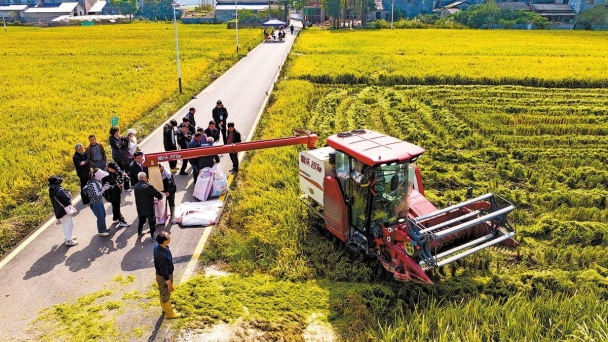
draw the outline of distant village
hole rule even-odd
[[[45,25],[70,21],[94,21],[101,20],[112,22],[129,18],[131,14],[146,16],[142,10],[147,6],[145,1],[138,0],[137,13],[122,13],[120,7],[113,6],[109,0],[79,0],[75,2],[63,2],[59,0],[0,0],[0,12],[10,22],[16,22]],[[485,0],[374,0],[375,9],[365,14],[365,22],[380,20],[390,21],[396,10],[398,14],[395,18],[413,18],[419,15],[436,14],[443,18],[474,5],[482,4]],[[530,0],[526,1],[497,1],[497,7],[511,10],[532,12],[546,18],[553,23],[572,24],[579,12],[601,5],[606,6],[605,0]],[[221,23],[235,19],[235,9],[263,14],[274,8],[285,14],[282,19],[287,20],[287,1],[241,0],[217,0],[212,4],[213,10],[210,16],[193,19],[183,18],[184,23]],[[311,24],[321,23],[329,19],[320,1],[308,1],[298,16]],[[356,12],[347,9],[342,19],[360,19]],[[179,17],[182,13],[180,5],[175,4]],[[168,2],[169,8],[172,2]]]

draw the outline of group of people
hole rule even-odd
[[[286,34],[282,25],[278,30],[276,30],[265,28],[263,33],[265,41],[284,41]],[[293,36],[293,25],[291,25],[291,32]]]
[[[241,143],[241,134],[236,130],[233,122],[228,122],[228,111],[223,105],[222,101],[218,100],[212,111],[212,118],[208,123],[207,128],[197,127],[195,115],[196,109],[192,107],[183,119],[181,124],[178,125],[177,120],[172,120],[163,127],[163,143],[165,151],[171,151],[212,146],[218,143],[221,138],[224,145],[237,143]],[[214,164],[220,162],[220,156],[216,155],[212,155],[182,160],[182,164],[178,175],[189,175],[186,171],[189,162],[193,170],[192,174],[195,184],[200,170],[207,167],[213,167]],[[239,161],[236,153],[229,153],[232,164],[232,168],[229,172],[234,174],[239,172]],[[177,173],[177,161],[170,161],[169,166],[172,173]]]
[[[175,214],[175,194],[177,190],[174,175],[178,170],[176,161],[169,161],[169,170],[159,163],[163,187],[160,191],[148,182],[148,169],[144,164],[144,154],[140,149],[135,129],[129,129],[126,136],[121,136],[119,127],[112,127],[109,132],[109,142],[113,161],[108,162],[103,144],[97,141],[96,135],[90,135],[88,147],[80,143],[76,143],[73,158],[73,163],[80,181],[81,193],[84,204],[88,204],[96,218],[97,234],[103,238],[110,235],[106,222],[106,215],[103,199],[111,204],[113,224],[119,229],[129,226],[121,212],[122,191],[134,191],[138,220],[138,236],[143,238],[148,232],[156,243],[154,249],[154,262],[159,289],[161,306],[167,318],[175,318],[180,315],[175,313],[170,302],[170,294],[173,290],[173,261],[168,245],[171,239],[167,231],[156,232],[155,200],[167,200],[171,219]],[[196,109],[191,107],[179,126],[176,120],[172,120],[163,127],[163,143],[165,151],[172,151],[211,146],[220,140],[220,135],[224,144],[241,143],[241,134],[236,130],[233,122],[228,122],[228,112],[219,99],[212,111],[212,118],[205,129],[197,127],[195,117]],[[49,194],[56,218],[61,221],[66,246],[74,246],[78,244],[77,239],[73,234],[73,217],[67,214],[72,203],[71,194],[62,187],[63,178],[59,176],[48,177]],[[220,155],[183,159],[179,175],[189,175],[186,171],[189,162],[192,168],[195,183],[200,170],[206,167],[211,167],[220,161]],[[229,153],[232,164],[231,173],[236,174],[240,168],[237,153]],[[150,229],[142,230],[147,220]]]
[[[154,200],[167,200],[171,219],[175,214],[175,194],[177,190],[174,175],[178,170],[176,161],[169,161],[169,171],[161,163],[160,167],[163,189],[157,189],[148,182],[148,169],[144,164],[144,154],[140,149],[135,129],[129,129],[126,136],[121,136],[119,127],[112,127],[109,132],[112,161],[108,162],[103,144],[97,141],[96,135],[89,135],[89,145],[85,148],[83,144],[77,142],[73,158],[73,163],[79,178],[83,203],[89,205],[96,218],[98,235],[102,237],[110,236],[106,222],[106,215],[103,199],[111,204],[113,224],[119,229],[129,226],[121,212],[122,192],[134,190],[138,219],[138,236],[142,237],[149,232],[154,240],[156,229],[156,220],[154,208]],[[241,135],[235,128],[234,123],[228,121],[228,112],[219,99],[211,113],[212,118],[205,129],[197,127],[195,117],[196,109],[191,107],[179,126],[175,119],[165,125],[163,131],[163,143],[165,151],[171,151],[211,146],[220,140],[220,135],[224,144],[241,143]],[[71,216],[67,215],[66,207],[71,205],[71,196],[61,185],[63,179],[59,176],[53,176],[48,179],[49,185],[49,196],[53,205],[55,217],[61,221],[66,245],[73,246],[79,244],[73,234],[73,221]],[[195,183],[200,170],[220,162],[220,155],[183,159],[179,175],[189,175],[186,171],[189,162]],[[231,174],[237,173],[239,168],[237,153],[229,153],[232,164]],[[150,229],[142,230],[147,220]]]

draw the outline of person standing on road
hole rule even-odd
[[[220,133],[218,129],[216,128],[214,120],[211,120],[208,125],[208,129],[207,127],[204,131],[204,133],[207,137],[211,137],[214,139],[214,143],[215,142],[219,141]]]
[[[292,36],[294,33],[294,28],[293,24],[290,25],[290,30]]]
[[[159,168],[161,172],[161,176],[163,184],[163,188],[162,192],[165,196],[170,210],[170,218],[173,219],[175,212],[175,194],[177,190],[174,177],[172,173],[167,171],[162,164],[159,164]]]
[[[135,136],[136,131],[133,129],[129,129],[126,136],[122,136],[120,146],[121,160],[119,165],[125,172],[129,173],[129,166],[132,161],[134,157],[133,155],[137,150],[137,139]]]
[[[105,151],[102,144],[97,142],[95,135],[91,134],[89,137],[89,144],[85,150],[86,154],[90,157],[90,167],[105,170],[107,162],[106,158]]]
[[[178,134],[177,121],[173,119],[163,127],[163,143],[165,151],[173,151],[177,150],[178,145],[177,140],[177,132]],[[174,161],[169,161],[169,165],[172,173],[177,172],[177,160],[172,160]]]
[[[170,234],[165,231],[161,231],[156,237],[157,244],[154,247],[153,252],[153,256],[156,275],[156,281],[158,286],[160,297],[160,303],[166,318],[171,319],[177,318],[181,315],[175,312],[170,301],[171,294],[174,290],[173,283],[173,278],[174,266],[171,252],[168,245],[171,240]]]
[[[114,224],[118,224],[117,229],[129,226],[122,214],[120,206],[122,198],[122,187],[124,177],[129,177],[121,170],[116,162],[109,162],[107,169],[108,175],[102,179],[102,184],[109,184],[110,188],[104,193],[106,196],[106,200],[111,203],[112,207],[113,218],[112,219]]]
[[[180,149],[187,149],[188,145],[191,141],[192,140],[192,136],[188,128],[188,124],[182,123],[180,126],[181,131],[179,132],[178,133],[178,138],[177,138]],[[188,163],[188,159],[182,159],[182,165],[180,170],[179,175],[188,175],[187,171],[186,170]]]
[[[141,172],[137,175],[139,181],[134,188],[136,206],[138,217],[138,236],[142,237],[149,231],[153,239],[156,228],[156,220],[154,206],[154,198],[161,200],[163,199],[163,195],[148,182],[148,177],[145,172]],[[150,229],[143,231],[143,227],[147,219]]]
[[[196,109],[193,107],[191,107],[185,117],[186,118],[188,119],[189,129],[192,135],[196,133],[196,122],[194,116]]]
[[[218,100],[214,109],[213,107],[212,114],[213,119],[215,122],[216,128],[221,131],[222,136],[224,145],[226,142],[226,124],[228,116],[228,113],[221,100]]]
[[[66,214],[64,207],[72,205],[70,193],[65,190],[61,185],[63,179],[59,176],[52,176],[48,178],[49,188],[49,195],[54,211],[56,219],[61,221],[65,241],[63,242],[68,246],[74,246],[78,244],[75,237],[72,235],[73,229],[73,221],[72,217]]]
[[[109,135],[109,142],[111,149],[112,158],[115,162],[120,163],[122,158],[121,155],[121,137],[119,133],[119,128],[114,126],[110,128]]]
[[[193,172],[194,184],[196,184],[200,168],[199,167],[199,158],[192,158],[188,160],[192,167]],[[198,132],[197,132],[192,140],[188,145],[188,148],[197,148],[201,147],[202,135],[202,133]]]
[[[132,186],[138,182],[138,174],[141,172],[148,174],[148,167],[143,166],[143,156],[144,156],[143,152],[137,151],[134,155],[134,159],[129,166],[129,174]]]
[[[232,121],[227,124],[228,128],[227,144],[241,143],[241,134],[235,129],[234,124]],[[234,174],[238,173],[239,165],[238,154],[236,153],[229,153],[229,155],[233,165],[233,169],[229,172]]]
[[[75,152],[73,156],[73,163],[75,167],[78,178],[79,176],[81,191],[87,183],[89,179],[90,175],[90,162],[89,157],[84,150],[84,146],[80,143],[75,144]]]
[[[87,185],[88,191],[87,193],[90,200],[90,207],[97,219],[98,236],[105,237],[109,236],[108,230],[105,219],[106,214],[103,202],[103,193],[110,188],[109,184],[102,185],[101,181],[104,177],[108,176],[108,172],[100,169],[94,169],[92,176]]]

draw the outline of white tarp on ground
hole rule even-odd
[[[176,208],[174,223],[178,223],[184,226],[207,226],[216,223],[217,218],[220,211],[223,206],[223,202],[218,199],[201,202],[184,202]]]

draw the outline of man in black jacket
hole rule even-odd
[[[177,121],[173,119],[163,127],[163,143],[165,151],[173,151],[177,150],[178,143],[177,142],[177,132],[178,134]],[[177,170],[177,160],[173,160],[168,162],[172,173],[175,173]]]
[[[179,132],[178,133],[177,139],[179,147],[183,150],[188,148],[188,144],[190,143],[192,139],[192,135],[189,131],[188,124],[181,123],[180,127],[181,131]],[[188,175],[188,173],[186,173],[186,169],[188,164],[188,159],[182,159],[182,165],[179,174],[182,175]]]
[[[220,133],[220,131],[216,128],[215,121],[211,120],[208,125],[208,129],[207,127],[204,131],[204,133],[207,137],[211,137],[214,139],[214,143],[215,142],[219,141]]]
[[[129,174],[131,182],[132,185],[137,183],[138,181],[138,174],[141,172],[148,174],[148,167],[144,167],[143,164],[143,152],[138,151],[134,153],[134,159],[129,166]]]
[[[78,178],[79,176],[81,191],[87,183],[89,179],[90,175],[90,167],[89,162],[90,164],[89,156],[85,153],[84,146],[80,143],[75,144],[75,152],[73,156],[73,163],[75,167]]]
[[[216,128],[220,130],[222,134],[223,143],[226,144],[227,135],[226,130],[226,124],[228,116],[227,109],[223,105],[221,100],[217,100],[216,106],[212,111],[212,115],[215,122]]]
[[[188,120],[189,126],[189,130],[193,135],[196,131],[196,124],[194,116],[196,109],[193,107],[192,106],[189,110],[189,111],[184,118],[187,118]]]
[[[228,129],[228,133],[226,141],[227,145],[241,142],[241,134],[235,129],[233,121],[227,124]],[[229,172],[235,174],[238,172],[239,166],[238,153],[229,153],[229,155],[233,165],[233,169]]]
[[[124,179],[127,176],[125,172],[121,170],[116,162],[109,162],[107,168],[108,175],[101,180],[102,184],[109,184],[110,186],[108,191],[104,192],[104,196],[107,201],[111,203],[112,207],[113,219],[112,218],[114,224],[118,224],[117,228],[119,229],[129,226],[121,212],[120,208],[122,197],[122,190]]]
[[[138,236],[142,237],[149,231],[153,239],[156,228],[156,220],[154,206],[154,198],[161,200],[163,199],[163,195],[148,182],[147,173],[141,172],[138,175],[138,182],[134,188],[136,206],[138,217]],[[147,218],[150,229],[145,231],[142,230]]]

